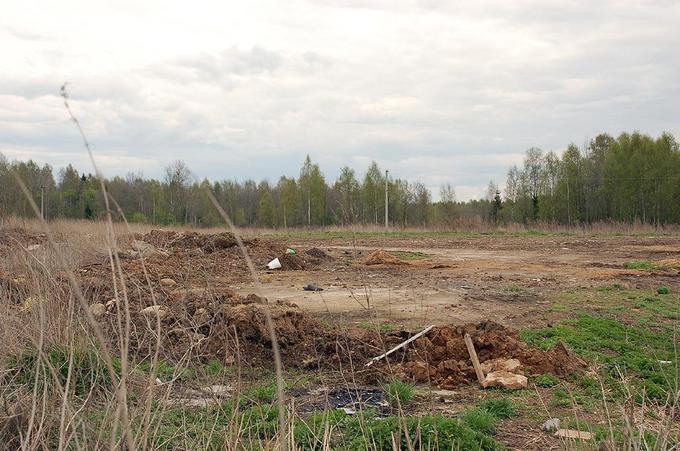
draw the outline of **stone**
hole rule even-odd
[[[557,418],[552,418],[548,420],[540,427],[545,431],[550,432],[552,432],[558,430],[560,426],[560,420]]]
[[[485,374],[488,373],[498,371],[505,371],[516,374],[523,374],[523,367],[520,361],[516,359],[497,358],[497,359],[488,360],[480,364],[482,370]]]
[[[145,316],[154,318],[158,317],[162,320],[167,317],[170,313],[167,308],[159,305],[154,305],[145,308],[140,311],[140,315],[141,314]]]
[[[161,285],[166,287],[175,286],[177,285],[177,283],[174,279],[170,278],[163,278],[159,281]]]
[[[88,307],[90,312],[95,318],[99,318],[105,315],[107,311],[106,307],[104,304],[100,303],[95,303],[93,304],[92,304]]]
[[[493,387],[501,387],[511,389],[522,389],[527,387],[528,383],[527,377],[520,375],[511,373],[503,370],[488,373],[482,384],[484,388]]]

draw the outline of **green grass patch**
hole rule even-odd
[[[478,407],[459,417],[445,417],[440,415],[404,417],[390,416],[382,419],[369,410],[350,417],[340,410],[317,412],[293,420],[293,431],[296,449],[307,450],[323,449],[324,440],[329,441],[331,449],[355,450],[376,449],[392,449],[393,436],[402,449],[408,449],[409,443],[417,449],[499,450],[503,447],[490,435],[495,429],[498,418]],[[271,405],[255,405],[240,411],[234,410],[233,403],[227,403],[222,406],[198,409],[176,409],[159,412],[158,433],[153,435],[153,449],[227,449],[229,444],[239,443],[239,449],[266,449],[278,432],[278,407]]]
[[[537,386],[545,388],[550,388],[555,386],[559,384],[559,380],[554,376],[550,374],[544,374],[538,376],[534,378],[534,382]]]
[[[524,291],[524,289],[518,285],[514,283],[509,285],[506,288],[507,291],[514,293],[520,293]]]
[[[661,287],[657,288],[657,294],[664,295],[670,294],[670,288],[669,288],[665,286],[659,286]]]
[[[487,412],[496,418],[501,419],[505,419],[513,417],[517,415],[517,408],[515,403],[513,400],[506,398],[497,398],[495,399],[488,399],[481,402],[479,406],[480,409]]]
[[[166,382],[171,380],[186,381],[194,379],[196,375],[196,371],[192,368],[180,367],[176,367],[164,360],[160,360],[157,362],[155,376],[161,380]],[[150,375],[152,371],[152,364],[149,362],[141,362],[134,365],[136,369]]]
[[[433,449],[478,450],[498,450],[503,448],[493,437],[486,433],[475,429],[462,419],[446,417],[440,415],[398,418],[393,416],[385,418],[378,418],[369,414],[352,417],[348,422],[343,437],[344,442],[338,449],[360,450],[373,449],[393,449],[393,435],[400,450],[412,447],[416,449]],[[473,418],[473,422],[478,421],[477,425],[484,427],[488,430],[488,424]],[[492,417],[487,413],[487,417]]]
[[[69,374],[69,366],[71,367],[70,382],[69,390],[79,397],[87,396],[91,391],[98,392],[112,389],[111,375],[105,363],[97,350],[75,348],[70,350],[63,346],[53,345],[45,349],[41,357],[36,349],[27,349],[19,355],[10,358],[8,362],[8,368],[14,375],[14,382],[26,386],[30,389],[37,383],[40,391],[46,383],[48,388],[60,385],[65,389]],[[120,368],[113,367],[120,375]]]
[[[408,405],[413,399],[415,395],[415,391],[412,385],[398,379],[394,379],[383,387],[389,402],[393,407],[402,406],[402,407]]]
[[[396,325],[392,323],[387,322],[383,322],[376,325],[375,323],[365,321],[358,324],[357,327],[362,329],[371,331],[375,331],[377,325],[377,330],[381,333],[385,333],[390,332],[396,330]]]
[[[253,387],[246,391],[243,396],[245,398],[253,403],[262,403],[271,404],[277,397],[277,386],[275,382],[270,383]]]
[[[666,269],[664,267],[649,261],[630,261],[623,264],[624,268],[626,269],[646,271],[654,271]]]
[[[667,328],[660,332],[653,332],[637,327],[628,326],[615,320],[589,315],[583,315],[576,319],[551,328],[523,331],[522,336],[524,340],[543,349],[550,349],[559,341],[563,341],[578,354],[590,361],[602,363],[607,370],[607,376],[613,379],[619,378],[621,374],[632,376],[638,388],[644,388],[648,396],[657,399],[664,399],[673,388],[675,378],[674,367],[659,364],[659,360],[675,360],[672,329]]]
[[[671,323],[680,319],[680,296],[671,293],[664,295],[659,295],[657,291],[630,289],[610,289],[610,286],[594,290],[588,289],[571,291],[558,294],[552,307],[552,311],[596,314],[610,317],[630,325],[635,323],[646,324],[653,330],[666,326],[671,327]]]

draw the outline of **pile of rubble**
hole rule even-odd
[[[484,372],[489,374],[484,384],[490,386],[500,385],[508,387],[516,382],[523,386],[522,378],[515,378],[511,376],[534,375],[548,373],[560,376],[577,373],[585,368],[585,363],[573,354],[563,345],[559,344],[549,351],[544,351],[530,346],[521,340],[517,332],[491,321],[482,322],[460,326],[443,326],[433,328],[430,333],[416,341],[412,347],[405,352],[401,369],[404,377],[419,382],[428,382],[446,389],[475,381],[477,377],[464,339],[466,333],[470,334]],[[508,383],[503,383],[498,379],[505,379]]]

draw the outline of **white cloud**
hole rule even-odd
[[[215,178],[277,178],[283,172],[294,176],[306,152],[318,161],[331,179],[344,163],[362,170],[374,159],[398,177],[421,180],[432,188],[447,180],[457,187],[459,198],[482,195],[490,178],[502,184],[508,166],[521,161],[523,150],[531,146],[557,150],[573,141],[579,144],[603,130],[614,134],[635,129],[654,134],[667,130],[680,135],[675,113],[680,96],[678,59],[680,4],[668,1],[547,2],[538,0],[462,2],[432,0],[374,1],[313,0],[193,3],[160,1],[101,3],[72,0],[52,4],[31,0],[4,7],[0,24],[0,49],[4,62],[0,82],[0,151],[11,156],[33,157],[59,166],[70,160],[89,170],[76,132],[65,113],[57,91],[63,82],[71,81],[72,106],[93,143],[107,175],[142,168],[148,176],[158,176],[169,161],[183,158],[197,175]]]

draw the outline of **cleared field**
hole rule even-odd
[[[244,243],[256,271],[252,275],[232,234],[118,229],[114,246],[101,227],[60,224],[52,242],[34,227],[0,229],[0,278],[3,389],[6,405],[2,432],[12,444],[27,440],[36,448],[64,445],[87,448],[127,442],[127,446],[171,449],[280,447],[282,437],[267,314],[271,314],[283,365],[285,441],[294,448],[385,449],[401,443],[403,449],[495,449],[502,446],[519,449],[597,448],[670,449],[678,444],[678,325],[680,312],[680,235],[628,235],[397,233],[334,233],[249,234]],[[526,389],[480,388],[462,334],[470,333],[486,373],[495,371],[492,360],[519,359]],[[562,427],[593,434],[587,441],[560,438],[540,427],[549,418],[560,418]],[[367,368],[364,364],[432,324],[435,328],[405,348]],[[265,264],[278,257],[283,268],[269,271]],[[321,291],[304,291],[310,283]],[[44,405],[29,400],[47,399]]]

